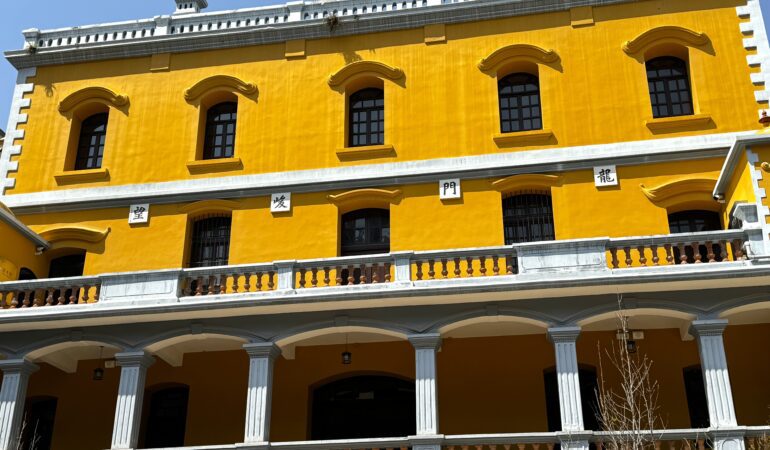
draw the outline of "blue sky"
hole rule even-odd
[[[43,29],[144,18],[174,12],[174,0],[2,0],[0,19],[0,49],[4,50],[21,48],[23,43],[21,30],[33,27]],[[7,61],[3,60],[0,64],[0,128],[5,129],[17,72]],[[222,10],[282,3],[286,0],[209,0],[209,10]],[[770,25],[770,0],[761,0],[762,6],[766,20]]]

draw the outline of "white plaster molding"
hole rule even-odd
[[[416,410],[417,422],[416,432],[418,436],[436,436],[438,432],[438,408],[436,354],[441,343],[440,334],[431,333],[429,334],[411,335],[407,337],[415,348],[416,374],[415,388],[416,398]]]
[[[34,83],[28,82],[28,78],[36,76],[36,68],[32,68],[22,69],[18,71],[16,85],[13,93],[10,112],[2,151],[0,154],[0,200],[2,200],[7,190],[15,186],[15,179],[11,177],[10,172],[18,172],[18,160],[11,162],[11,157],[21,155],[22,149],[22,144],[14,142],[23,140],[24,136],[24,130],[19,129],[18,125],[26,123],[28,119],[28,113],[22,113],[22,109],[29,108],[31,103],[30,99],[25,99],[24,95],[33,91],[34,87]]]
[[[724,156],[726,149],[731,148],[738,137],[754,135],[753,131],[727,133],[571,147],[460,157],[283,172],[163,182],[49,191],[5,196],[2,200],[17,213],[32,213],[45,211],[91,209],[128,206],[134,203],[174,203],[213,198],[236,198],[269,195],[275,191],[309,192],[434,182],[446,177],[461,174],[463,179],[477,179],[518,174],[587,169],[603,161],[624,165]]]
[[[760,66],[760,72],[751,74],[751,80],[754,85],[762,89],[755,91],[755,99],[760,105],[758,112],[760,118],[762,113],[768,106],[767,104],[770,97],[768,89],[768,81],[770,81],[770,44],[768,44],[768,38],[760,2],[759,0],[748,0],[746,5],[736,7],[737,15],[742,18],[749,18],[748,22],[744,22],[740,23],[740,29],[741,33],[747,36],[743,41],[744,48],[750,50],[755,49],[757,54],[751,55],[747,55],[747,64],[751,67]]]
[[[697,320],[692,323],[693,334],[697,337],[705,387],[707,396],[711,428],[729,428],[737,426],[730,381],[723,341],[723,332],[727,324],[727,320]]]
[[[582,431],[584,427],[582,409],[579,378],[579,369],[575,344],[580,332],[580,327],[560,327],[548,329],[549,339],[553,342],[556,356],[556,367],[559,395],[562,431],[565,432]]]
[[[746,158],[750,173],[752,186],[755,196],[756,209],[758,222],[761,227],[763,233],[764,249],[770,249],[770,225],[768,224],[767,217],[770,213],[770,208],[764,204],[767,200],[767,193],[765,189],[760,186],[760,181],[763,180],[763,172],[760,166],[758,168],[759,159],[758,155],[751,150],[749,146],[746,149]]]
[[[3,373],[2,384],[0,391],[0,450],[16,450],[18,437],[21,430],[27,386],[30,374],[38,370],[37,366],[26,360],[8,360],[0,361],[0,369]]]
[[[135,449],[138,442],[139,429],[147,368],[155,361],[146,351],[132,352],[118,353],[114,356],[121,369],[120,382],[115,414],[111,449]]]
[[[245,433],[244,442],[248,444],[268,443],[269,439],[274,361],[281,353],[277,345],[271,342],[266,343],[250,343],[243,346],[250,358],[249,373],[247,392],[247,399]]]

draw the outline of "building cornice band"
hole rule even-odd
[[[60,190],[1,196],[1,200],[17,214],[97,209],[128,206],[135,203],[167,204],[213,199],[229,199],[255,197],[278,192],[319,192],[433,182],[449,177],[460,177],[464,179],[500,178],[518,174],[560,172],[587,169],[602,163],[629,165],[723,157],[738,138],[755,134],[754,131],[741,132],[584,146],[568,147],[462,157],[319,169],[152,183]]]
[[[177,34],[167,34],[176,20],[201,22],[227,20],[234,12],[208,13],[173,17],[163,16],[153,19],[99,26],[80,27],[72,31],[88,30],[91,35],[111,34],[124,29],[141,32],[139,37],[127,40],[86,42],[60,47],[35,47],[34,52],[28,49],[8,51],[4,55],[16,69],[102,60],[148,56],[160,53],[178,53],[269,44],[298,39],[320,39],[329,38],[331,33],[323,18],[304,18],[301,11],[298,18],[293,20],[290,6],[280,5],[278,9],[289,11],[287,22],[249,27],[238,27]],[[450,24],[560,11],[583,6],[598,6],[639,1],[633,0],[477,0],[460,3],[441,4],[372,14],[339,16],[339,23],[333,30],[334,36],[344,36],[418,28],[433,24]],[[47,34],[64,33],[69,29],[42,31],[32,30],[26,33],[47,42]],[[323,8],[328,10],[341,9],[349,3],[351,9],[355,3],[340,1],[324,3]],[[145,36],[146,28],[138,29],[139,24],[151,27]]]

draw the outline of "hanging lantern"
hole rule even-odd
[[[347,365],[351,364],[352,362],[352,356],[351,352],[347,351],[343,351],[341,355],[342,359],[342,364]]]
[[[98,367],[93,370],[93,374],[92,379],[95,381],[102,381],[104,378],[104,369],[101,367],[102,363],[103,349],[103,345],[101,348],[100,346],[99,359],[99,367]]]

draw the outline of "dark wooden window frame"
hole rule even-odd
[[[229,261],[229,253],[232,221],[230,215],[218,215],[214,214],[197,218],[191,222],[191,229],[189,259],[188,267],[209,267],[214,266],[227,265]]]
[[[236,138],[238,101],[225,101],[212,106],[207,110],[206,115],[205,131],[203,148],[202,159],[206,160],[228,158],[234,157],[234,151]]]
[[[512,193],[503,196],[502,204],[504,228],[504,237],[506,245],[518,243],[555,240],[555,234],[552,201],[549,191],[531,190]]]
[[[353,147],[377,145],[384,145],[384,90],[380,88],[364,88],[353,93],[349,96],[348,103],[348,146]]]
[[[710,231],[715,231],[722,230],[722,220],[720,214],[714,211],[702,210],[687,210],[668,214],[669,228],[671,234]],[[715,244],[713,249],[709,249],[704,245],[699,245],[699,252],[702,262],[709,262],[708,254],[714,250],[715,261],[722,262],[722,249],[720,245]],[[691,264],[695,262],[695,255],[691,246],[687,246],[684,251],[687,256],[687,262]],[[681,264],[681,253],[679,248],[674,247],[673,251],[675,264]]]
[[[539,80],[538,76],[523,72],[518,72],[500,78],[498,82],[498,96],[501,133],[510,133],[542,129],[542,110]]]
[[[694,114],[694,109],[687,61],[671,56],[663,56],[648,60],[645,64],[650,98],[652,108],[653,118],[659,118],[685,116]]]
[[[74,170],[84,170],[97,169],[101,168],[104,152],[109,116],[109,112],[102,112],[88,116],[81,121],[78,141],[76,151],[74,166]]]
[[[387,209],[373,208],[366,208],[349,212],[342,215],[340,221],[341,245],[341,256],[350,256],[383,253],[388,253],[390,250],[390,211]],[[361,230],[360,233],[363,233],[363,242],[355,242],[356,238],[356,230]],[[355,222],[360,221],[362,219],[364,223],[364,228],[359,228],[355,227]],[[387,233],[387,238],[383,237]]]

